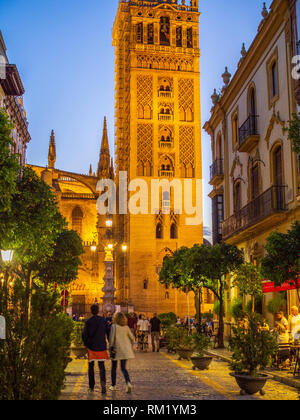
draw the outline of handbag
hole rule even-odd
[[[116,355],[116,350],[114,346],[115,341],[116,337],[116,326],[113,326],[114,332],[113,340],[112,341],[112,345],[110,347],[110,357],[113,361],[115,359]]]

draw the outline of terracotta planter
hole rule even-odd
[[[240,374],[236,374],[232,373],[230,375],[234,377],[241,390],[241,392],[240,390],[241,395],[253,395],[259,392],[261,395],[265,395],[263,388],[269,378],[269,376],[265,374],[262,374],[256,377],[249,376]]]
[[[179,360],[183,359],[186,360],[190,360],[193,353],[193,350],[177,350],[177,354],[179,355]]]
[[[193,364],[193,370],[199,369],[200,370],[207,370],[209,367],[213,359],[213,357],[209,356],[200,357],[198,356],[193,356],[192,355],[191,360]]]
[[[72,347],[71,349],[72,353],[75,357],[77,359],[86,358],[88,353],[87,349],[84,347]]]

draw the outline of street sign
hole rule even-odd
[[[63,298],[67,298],[69,296],[69,292],[67,290],[63,290],[61,293],[61,295]]]
[[[286,282],[281,285],[282,286],[276,287],[275,287],[273,282],[270,282],[266,281],[264,282],[263,283],[263,292],[264,294],[280,292],[292,290],[296,290],[296,287],[291,284],[292,283]],[[300,289],[300,279],[298,279],[298,284]]]

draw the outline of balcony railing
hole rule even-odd
[[[216,177],[220,177],[224,176],[224,166],[223,159],[216,159],[214,163],[210,166],[210,181],[211,181]]]
[[[159,147],[162,148],[173,148],[174,146],[174,145],[173,141],[160,141],[159,143]]]
[[[83,193],[62,193],[61,197],[62,199],[79,200],[83,199],[86,200],[96,200],[95,196],[93,194]]]
[[[254,115],[250,115],[240,128],[239,131],[239,143],[240,151],[245,152],[247,152],[251,150],[255,147],[259,140],[258,126],[257,124],[258,116]]]
[[[159,97],[164,98],[171,98],[173,97],[173,93],[170,91],[159,91]]]
[[[160,177],[169,178],[173,178],[174,176],[174,171],[172,171],[161,170],[159,171],[159,175]]]
[[[228,219],[223,222],[222,229],[222,233],[223,239],[227,239],[236,234],[261,221],[274,214],[286,211],[285,198],[285,186],[273,186],[255,199]]]
[[[159,120],[162,121],[171,121],[173,119],[173,115],[171,114],[159,114],[158,117]]]

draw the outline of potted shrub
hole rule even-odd
[[[229,344],[230,349],[233,353],[230,367],[233,372],[231,374],[236,380],[241,390],[241,395],[249,394],[252,395],[258,392],[264,396],[263,386],[264,387],[269,376],[262,372],[272,363],[272,358],[276,353],[278,349],[277,338],[277,334],[273,332],[267,331],[261,329],[262,319],[260,315],[253,313],[246,316],[244,319],[240,320],[237,327],[233,327],[233,335],[230,339]]]
[[[194,347],[194,353],[191,358],[191,360],[193,364],[193,370],[199,369],[200,370],[204,370],[208,369],[212,361],[213,357],[206,355],[205,356],[205,352],[211,345],[210,338],[207,336],[203,334],[195,334],[192,336]]]
[[[179,356],[179,360],[182,359],[189,360],[193,353],[194,348],[193,341],[192,337],[188,335],[188,331],[184,326],[172,326],[168,328],[167,332],[168,352],[175,351]]]
[[[87,350],[83,344],[82,337],[82,333],[84,326],[84,322],[73,322],[73,329],[71,337],[72,343],[71,350],[76,359],[85,358],[87,354]]]

